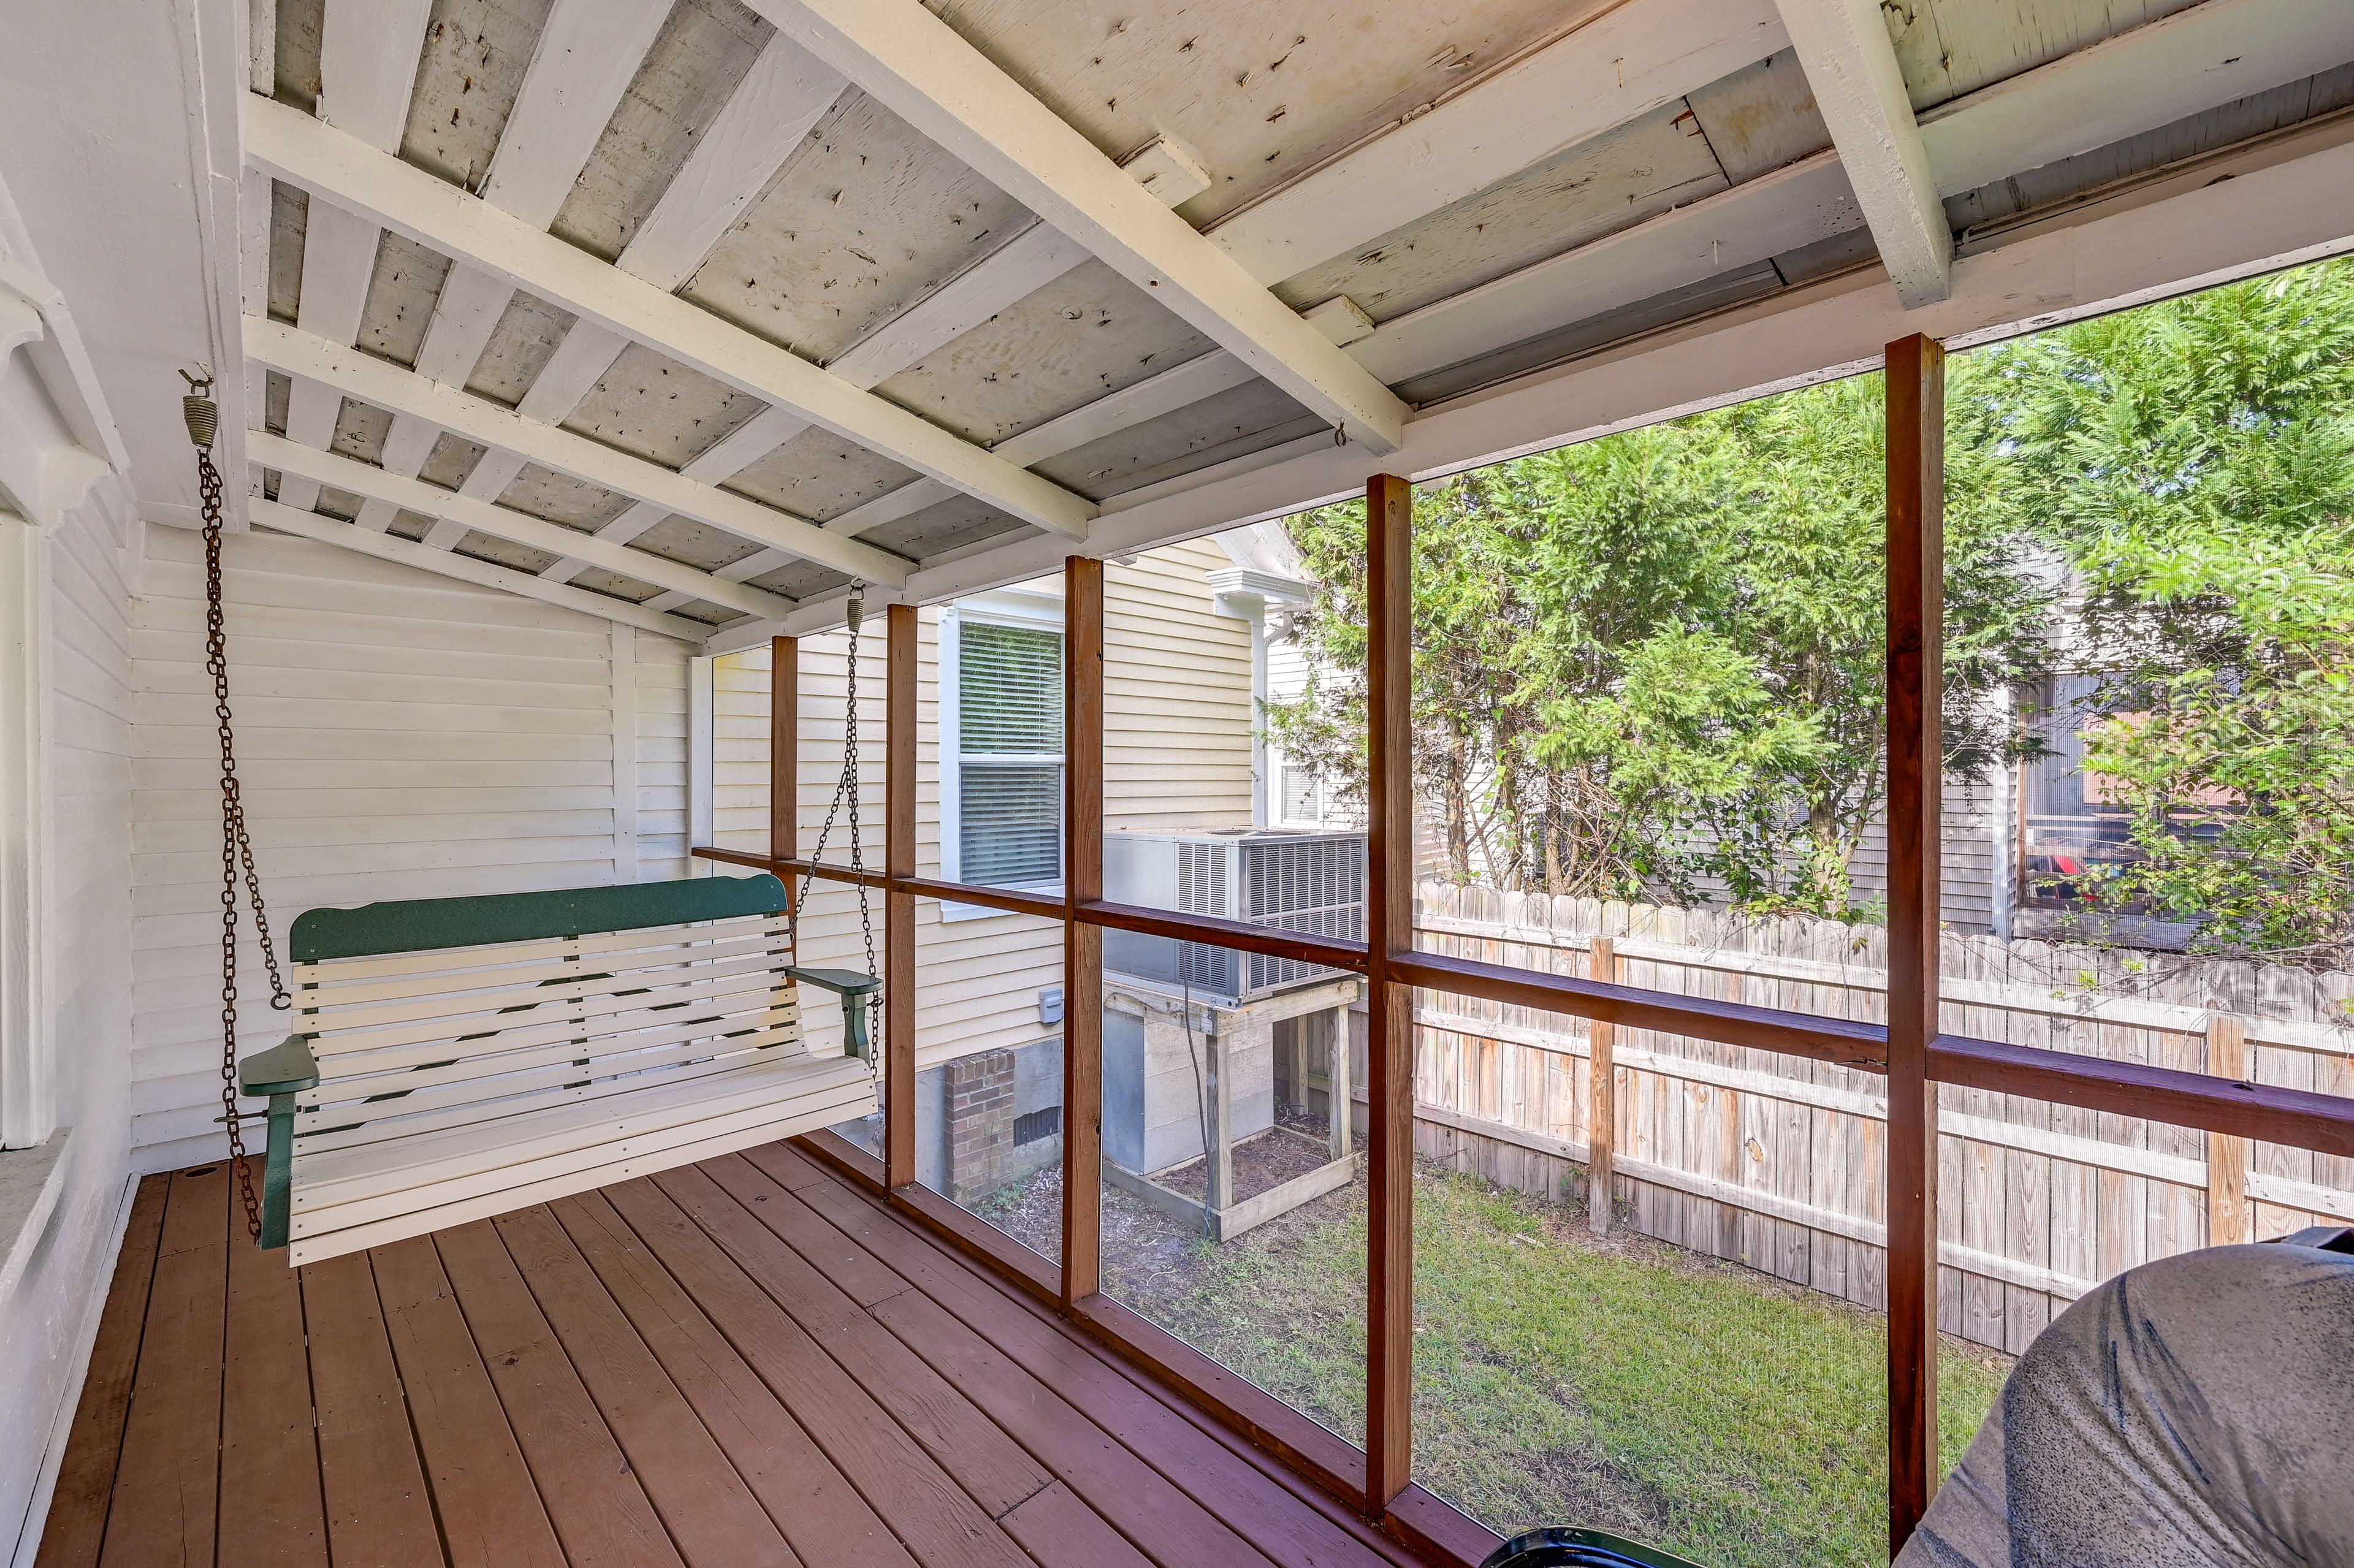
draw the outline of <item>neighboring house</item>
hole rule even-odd
[[[1260,525],[1106,564],[1106,826],[1207,829],[1301,824],[1269,784],[1286,776],[1281,758],[1268,752],[1255,706],[1284,657],[1267,644],[1268,608],[1304,602],[1305,588],[1280,570],[1289,559],[1275,525]],[[917,874],[1051,893],[1061,892],[1063,598],[1061,579],[1049,577],[918,610]],[[928,1184],[981,1191],[1054,1159],[1059,1148],[1063,964],[1059,924],[927,898],[917,905],[919,1170]],[[711,842],[758,853],[768,848],[769,650],[761,648],[712,661],[708,780]],[[839,633],[802,640],[799,775],[801,852],[812,853],[842,772],[847,637]],[[877,606],[859,639],[860,821],[867,865],[882,865],[885,616]],[[856,895],[840,884],[817,885],[800,937],[803,963],[867,969]],[[954,1147],[970,1112],[1001,1114],[1010,1091],[1015,1126],[1013,1160],[974,1174]],[[823,859],[848,862],[847,813],[833,827]],[[872,909],[879,955],[880,895]],[[840,1026],[811,1019],[813,1035]]]

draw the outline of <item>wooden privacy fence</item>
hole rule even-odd
[[[2354,1160],[1948,1085],[1939,1093],[1940,1319],[1945,1330],[2017,1353],[2063,1305],[2124,1267],[2216,1242],[2258,1240],[2331,1219],[2354,1219]],[[1638,1231],[1874,1307],[1883,1302],[1884,1079],[1861,1070],[1683,1036],[1599,1025],[1617,1213]],[[2354,975],[1948,933],[1941,942],[1945,1032],[2340,1095],[2354,1093]],[[1882,929],[1424,884],[1416,936],[1425,950],[1840,1019],[1884,1020],[1885,953]],[[1555,1197],[1582,1185],[1591,1143],[1595,1033],[1587,1021],[1424,991],[1416,994],[1416,1133],[1419,1150],[1522,1190]]]

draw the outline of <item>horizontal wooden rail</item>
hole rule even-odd
[[[2197,1073],[1945,1033],[1932,1046],[1928,1070],[1935,1080],[2354,1158],[2354,1098],[2220,1078]],[[1416,952],[1395,959],[1390,970],[1402,981],[1428,990],[1819,1060],[1875,1072],[1885,1071],[1885,1028],[1878,1024],[1596,982],[1446,955]],[[1226,919],[1097,901],[1076,908],[1082,923],[1232,948],[1362,973],[1367,962],[1365,943],[1298,934]],[[969,885],[855,873],[840,866],[698,847],[692,853],[712,861],[886,888],[1050,918],[1065,914],[1061,901]]]
[[[1367,946],[1363,941],[1320,937],[1220,917],[1099,901],[1078,906],[1077,917],[1085,923],[1182,940],[1212,944],[1239,950],[1362,972],[1367,964]]]
[[[1619,1025],[1703,1038],[1872,1070],[1884,1067],[1886,1031],[1880,1025],[1564,977],[1447,955],[1416,953],[1394,959],[1390,967],[1394,977],[1416,987],[1582,1017]]]
[[[1930,1047],[1929,1074],[1938,1081],[2297,1147],[2339,1156],[2354,1156],[2354,1098],[2212,1076],[2209,1075],[1942,1033]]]

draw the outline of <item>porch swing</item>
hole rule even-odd
[[[283,983],[243,817],[228,707],[221,581],[222,482],[209,455],[218,420],[208,381],[192,376],[183,408],[197,451],[207,568],[207,651],[221,753],[223,1101],[232,1161],[249,1232],[264,1249],[287,1248],[290,1266],[314,1262],[868,1116],[880,1107],[868,1004],[884,1002],[875,974],[796,965],[799,915],[813,886],[812,872],[794,896],[774,874],[310,909],[290,927],[293,992]],[[302,1026],[274,1049],[236,1059],[239,881],[252,914],[275,1009],[294,1011]],[[849,602],[850,659],[844,761],[812,862],[847,806],[851,866],[864,868],[857,800],[857,636],[864,601],[856,587]],[[813,1054],[804,1039],[798,1001],[803,983],[836,994],[843,1011],[843,1054]],[[257,1194],[241,1135],[239,1096],[268,1100],[265,1177]],[[857,885],[868,970],[875,969],[867,888]]]

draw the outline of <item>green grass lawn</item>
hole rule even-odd
[[[1582,1211],[1491,1191],[1484,1181],[1426,1170],[1416,1184],[1416,1476],[1423,1483],[1505,1534],[1543,1524],[1586,1524],[1639,1537],[1713,1567],[1885,1563],[1885,1324],[1878,1315],[1745,1269],[1633,1235],[1594,1243]],[[1218,1249],[1186,1239],[1187,1264],[1108,1287],[1192,1343],[1353,1439],[1363,1441],[1363,1195],[1345,1191]],[[1942,1437],[1947,1467],[1956,1461],[2007,1374],[2009,1357],[1946,1340],[1940,1364]]]

